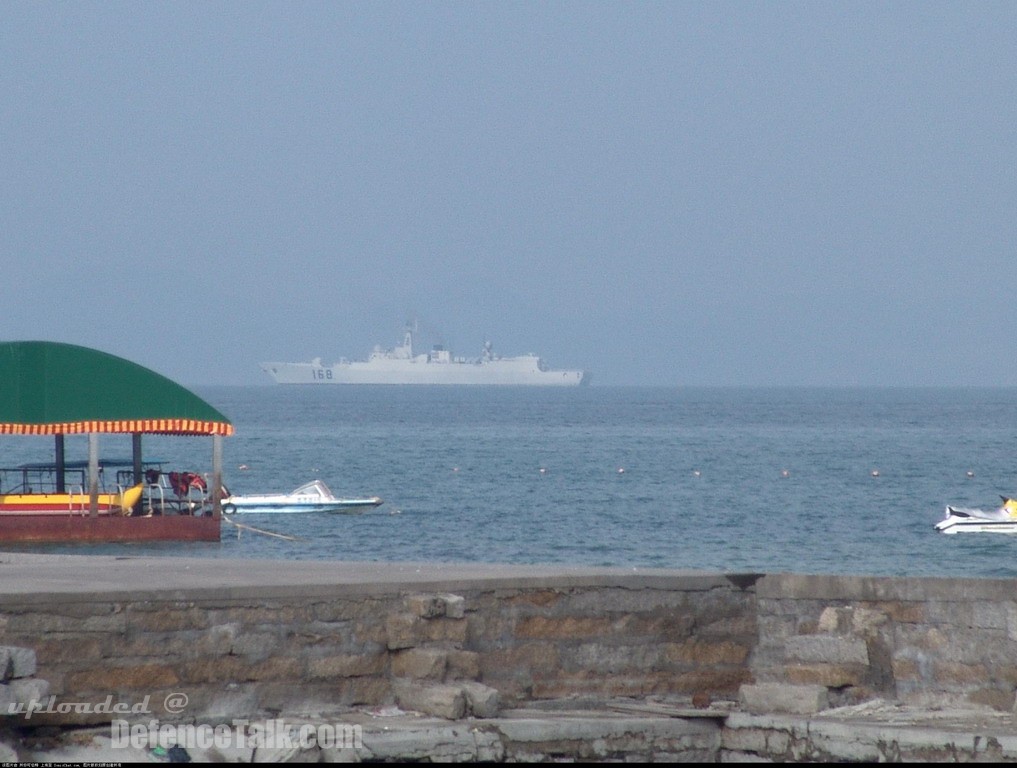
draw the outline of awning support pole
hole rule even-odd
[[[213,434],[212,479],[212,498],[213,504],[212,513],[213,517],[217,518],[221,516],[222,482],[223,443],[221,434]]]
[[[66,491],[65,470],[65,446],[63,434],[55,434],[55,455],[56,477],[56,493],[63,493]]]
[[[132,434],[132,466],[134,482],[136,484],[143,481],[142,468],[143,463],[142,450],[142,435],[138,431]]]
[[[98,449],[98,433],[88,433],[88,475],[89,497],[89,513],[90,517],[97,517],[98,513],[98,474],[99,470]]]

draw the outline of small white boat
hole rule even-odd
[[[222,510],[224,514],[270,513],[337,512],[355,512],[379,506],[384,501],[378,497],[352,498],[337,498],[322,480],[314,480],[299,487],[287,494],[229,495],[222,500]]]
[[[1002,506],[991,510],[987,510],[947,506],[944,519],[935,525],[935,531],[947,534],[953,534],[970,532],[1017,533],[1017,500],[1002,496],[1003,502]]]

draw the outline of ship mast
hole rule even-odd
[[[407,322],[404,337],[403,347],[406,353],[408,358],[412,358],[413,354],[412,347],[413,336],[417,326],[417,322],[415,319],[412,324],[408,320]]]

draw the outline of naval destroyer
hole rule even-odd
[[[261,363],[261,368],[279,384],[368,384],[576,386],[588,384],[590,376],[583,370],[552,370],[547,368],[541,358],[532,354],[503,358],[493,353],[490,341],[484,344],[481,356],[475,359],[455,357],[442,345],[436,345],[427,353],[414,354],[413,345],[414,327],[406,327],[402,345],[387,350],[376,346],[366,361],[351,361],[343,358],[331,365],[324,365],[320,358],[298,363],[272,362]]]

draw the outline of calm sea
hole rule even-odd
[[[236,519],[262,529],[301,537],[296,542],[224,526],[221,544],[37,547],[35,551],[163,554],[241,558],[552,563],[729,571],[1000,577],[1017,576],[1017,537],[976,534],[945,536],[933,531],[947,504],[994,508],[1002,495],[1017,495],[1017,389],[690,388],[594,387],[578,389],[252,386],[195,388],[233,421],[237,434],[225,441],[225,482],[234,493],[282,492],[319,477],[339,496],[382,496],[384,505],[363,514],[246,515]],[[146,458],[159,458],[181,469],[208,471],[212,463],[210,439],[145,437]],[[51,442],[41,438],[16,438],[0,451],[3,465],[50,458]],[[104,436],[102,453],[130,455],[129,440]],[[69,458],[87,453],[83,444],[67,446]]]

